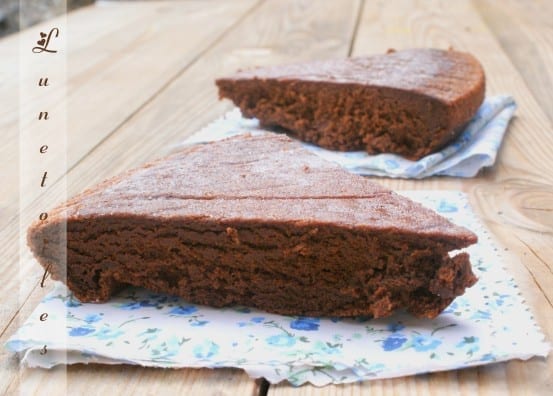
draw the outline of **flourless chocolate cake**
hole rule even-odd
[[[66,279],[69,288],[82,302],[104,302],[127,284],[180,296],[191,302],[219,307],[237,304],[254,307],[279,314],[347,317],[361,315],[384,317],[403,307],[418,317],[435,317],[457,296],[476,281],[467,253],[449,254],[476,242],[476,236],[468,230],[453,224],[436,213],[362,177],[351,174],[332,163],[324,161],[284,135],[269,134],[261,136],[245,135],[187,148],[170,156],[110,179],[82,193],[50,212],[49,217],[32,225],[28,233],[28,243],[41,265],[50,270],[54,279]],[[67,266],[65,274],[62,235],[65,221],[67,232]]]
[[[291,136],[329,149],[343,151],[364,150],[370,154],[393,153],[415,160],[439,150],[456,138],[481,105],[485,94],[485,76],[481,64],[470,54],[451,50],[425,49],[410,49],[373,56],[259,68],[241,71],[227,78],[221,78],[216,81],[221,98],[229,98],[239,107],[245,117],[257,118],[263,126],[284,128]]]

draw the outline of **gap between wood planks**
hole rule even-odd
[[[201,51],[189,62],[180,69],[163,84],[153,94],[134,110],[110,132],[97,143],[88,150],[87,153],[67,169],[64,174],[56,179],[45,189],[45,193],[55,188],[63,178],[72,170],[79,165],[88,154],[94,151],[104,142],[121,128],[127,121],[133,117],[151,102],[175,80],[184,73],[187,69],[193,65],[207,52],[217,45],[226,34],[231,31],[238,25],[250,14],[266,0],[259,0],[245,12],[232,24],[226,29],[221,32],[205,49]],[[17,222],[20,215],[21,209],[17,214],[8,221],[8,223]],[[3,335],[8,325],[0,333],[0,337]],[[30,204],[37,203],[38,198]],[[31,295],[35,288],[36,290],[36,285],[31,291]],[[24,302],[26,302],[29,296],[28,295]]]
[[[259,381],[259,389],[258,396],[267,396],[270,385],[270,384],[265,378],[261,378]]]
[[[196,57],[185,67],[184,67],[177,73],[160,89],[140,105],[126,120],[114,127],[104,139],[89,150],[87,152],[86,156],[81,158],[67,170],[67,174],[74,170],[78,165],[82,166],[84,160],[90,156],[94,151],[98,152],[102,142],[106,141],[108,137],[115,135],[119,130],[123,128],[126,122],[141,112],[148,108],[150,103],[157,101],[157,99],[171,83],[175,81],[193,65],[197,65],[197,61],[207,52],[221,42],[223,37],[233,30],[247,17],[262,4],[267,4],[261,0],[241,15],[234,24],[227,29],[203,51]],[[265,379],[260,379],[256,390],[251,393],[264,395],[268,394],[269,384]],[[37,289],[35,284],[25,299],[25,305],[32,301],[33,295]],[[350,28],[356,25],[349,23]],[[359,11],[359,7],[355,7],[355,11]],[[54,182],[60,183],[59,179]],[[351,41],[351,36],[348,37]],[[20,312],[21,308],[17,310]]]
[[[95,150],[105,141],[122,127],[125,123],[139,112],[158,96],[173,82],[177,79],[189,68],[193,65],[207,52],[217,45],[228,33],[236,28],[240,23],[260,6],[266,0],[258,0],[255,4],[248,9],[233,23],[226,29],[221,32],[212,42],[201,51],[189,62],[180,69],[163,84],[147,99],[133,111],[109,133],[87,151],[88,152],[67,169],[64,174],[56,179],[45,189],[44,194],[55,188],[66,175],[72,170],[80,164],[87,155]],[[9,327],[20,311],[22,306],[26,303],[38,285],[37,283],[30,291],[21,305],[10,319],[8,323],[0,332],[0,337],[2,337]],[[8,221],[8,225],[9,223],[19,222],[20,213],[26,208],[20,208],[19,212]],[[40,196],[30,204],[36,203]]]
[[[78,160],[66,170],[65,174],[54,180],[49,187],[46,187],[45,192],[53,188],[72,170],[76,167],[87,157],[89,153],[93,152],[115,133],[132,118],[157,97],[170,85],[189,68],[195,64],[205,53],[209,51],[221,41],[228,33],[236,28],[242,21],[259,7],[265,0],[259,0],[251,7],[231,25],[220,33],[205,49],[201,51],[189,62],[180,69],[164,83],[148,98],[140,105],[132,111],[116,126],[92,147]],[[9,220],[10,224],[17,216],[14,216]],[[30,204],[33,205],[38,199],[38,198]]]
[[[84,155],[69,168],[67,169],[66,174],[81,163],[88,154],[95,150],[115,133],[132,118],[150,103],[157,97],[189,68],[195,64],[206,53],[218,44],[224,37],[244,20],[248,16],[258,8],[265,0],[258,0],[257,2],[225,30],[223,30],[219,36],[201,51],[189,62],[185,65],[156,90],[154,93],[117,125],[112,131],[107,134]],[[60,176],[52,185],[52,186],[62,178]]]
[[[137,107],[105,136],[87,151],[83,156],[67,169],[63,175],[57,178],[45,189],[45,193],[56,187],[67,174],[81,163],[85,157],[95,150],[105,141],[122,127],[127,121],[133,117],[157,97],[172,83],[177,79],[189,68],[193,65],[207,52],[217,45],[228,33],[236,28],[246,18],[258,8],[266,0],[258,0],[227,28],[221,31],[219,35],[202,50],[195,55],[190,61],[171,76],[148,98],[141,104]],[[15,321],[22,309],[29,300],[38,287],[38,283],[28,291],[29,292],[10,318],[0,331],[0,338],[2,338]],[[19,223],[20,212],[25,209],[20,207],[18,213],[10,219],[7,223]],[[261,386],[260,390],[265,389],[265,395],[269,386]],[[17,378],[16,375],[8,386],[8,389]],[[31,205],[37,202],[39,196]]]
[[[348,57],[351,57],[354,49],[359,27],[361,23],[362,19],[365,2],[365,0],[360,0],[359,5],[357,11],[357,19],[356,17],[354,28],[352,32],[352,37],[350,41],[350,46],[349,44],[347,55],[348,53]]]

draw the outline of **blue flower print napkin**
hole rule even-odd
[[[509,96],[495,96],[486,99],[460,136],[451,144],[441,151],[427,156],[417,161],[411,161],[397,155],[389,154],[369,155],[365,152],[360,151],[352,152],[341,152],[328,150],[309,144],[303,143],[306,147],[325,159],[338,163],[351,172],[363,175],[370,175],[400,178],[410,178],[419,179],[436,175],[460,177],[474,177],[482,168],[492,166],[495,162],[496,157],[510,120],[515,112],[516,106],[513,98]],[[260,129],[257,119],[249,120],[242,117],[239,109],[234,109],[185,141],[183,145],[202,143],[248,132],[258,134],[269,132]]]
[[[419,191],[404,194],[477,233],[480,242],[468,249],[479,282],[459,297],[441,314],[433,320],[418,319],[402,312],[386,319],[373,320],[366,318],[346,319],[280,316],[244,307],[218,309],[192,304],[172,296],[152,293],[141,289],[127,289],[106,304],[80,304],[60,283],[38,306],[30,317],[6,344],[8,348],[23,355],[22,361],[30,366],[49,368],[59,364],[85,363],[130,364],[157,367],[233,367],[243,369],[252,377],[264,377],[273,384],[285,380],[297,386],[307,382],[318,386],[394,377],[487,364],[512,359],[528,359],[534,356],[546,356],[550,348],[521,298],[515,282],[503,267],[499,253],[467,204],[466,197],[458,192],[429,192]],[[49,313],[46,321],[39,320],[42,313]]]

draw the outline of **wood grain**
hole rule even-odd
[[[75,20],[67,25],[86,25],[82,29],[70,28],[78,42],[83,30],[93,36],[83,39],[83,47],[76,46],[69,49],[70,74],[67,94],[68,119],[68,151],[67,166],[71,168],[129,117],[154,96],[176,74],[189,64],[255,3],[249,0],[235,2],[232,7],[223,1],[211,2],[208,12],[200,1],[183,2],[127,3],[119,5],[89,7],[75,15]],[[2,184],[4,197],[9,197],[9,203],[2,206],[2,214],[7,213],[10,217],[1,219],[8,226],[0,230],[0,240],[5,241],[6,250],[1,253],[1,259],[11,261],[5,280],[12,276],[17,279],[14,259],[18,254],[18,233],[20,220],[22,231],[42,211],[64,198],[51,179],[52,185],[44,190],[38,188],[34,175],[22,175],[32,186],[22,182],[22,187],[12,179],[18,177],[17,158],[18,151],[10,148],[19,144],[18,138],[8,136],[6,145],[1,146],[1,150],[12,151],[1,158],[8,166],[9,177]],[[202,44],[187,44],[180,48],[183,53],[175,57],[172,37],[191,34],[198,29],[209,33],[201,33]],[[127,35],[118,29],[117,19],[110,19],[111,11],[121,20],[142,26]],[[21,220],[16,216],[20,193],[28,198],[36,196],[34,208],[23,207]],[[97,20],[101,21],[105,18],[114,26],[107,31],[109,25],[103,26],[102,35],[98,37],[96,24],[88,24],[84,21]],[[149,18],[157,13],[161,16],[168,14],[162,25],[148,24]],[[152,60],[141,59],[150,56],[164,60],[162,67],[155,67]],[[114,95],[114,82],[126,87],[120,95]],[[13,295],[12,283],[6,281],[6,295]],[[52,155],[43,164],[46,170],[49,163],[60,159]],[[210,29],[199,29],[208,21],[213,22]],[[0,316],[2,323],[7,323],[8,318]],[[125,36],[111,40],[110,35]],[[132,55],[135,51],[138,57],[133,60]],[[154,70],[148,75],[145,68]],[[84,109],[103,109],[90,112]],[[128,148],[122,147],[119,156]],[[67,184],[71,186],[72,179],[67,179]],[[123,24],[130,31],[132,26]],[[30,32],[22,32],[25,37]],[[104,73],[111,74],[109,79]],[[128,12],[129,18],[123,18]],[[135,12],[140,17],[133,17]],[[158,40],[165,44],[159,45]],[[5,312],[4,306],[0,312]]]
[[[466,191],[475,210],[495,237],[496,245],[503,249],[504,263],[517,282],[524,296],[548,338],[553,339],[553,272],[553,226],[551,209],[553,200],[553,159],[550,154],[553,141],[549,122],[516,69],[478,13],[469,1],[405,1],[390,2],[366,2],[353,49],[353,55],[381,53],[390,48],[426,47],[453,48],[473,53],[482,62],[487,74],[488,95],[503,93],[512,94],[518,102],[517,118],[510,127],[495,167],[471,180],[434,178],[420,181],[379,179],[379,182],[395,189],[460,189]],[[550,393],[553,388],[553,358],[546,359],[535,358],[526,362],[514,361],[458,371],[389,380],[371,381],[353,385],[328,386],[320,390],[308,385],[297,389],[283,384],[269,387],[270,396],[295,395],[440,395],[444,394],[463,395],[538,395]]]
[[[259,48],[268,47],[268,63],[274,56],[280,62],[291,57],[310,56],[302,47],[311,48],[311,56],[331,56],[333,52],[344,51],[352,35],[351,23],[355,18],[356,7],[338,8],[331,10],[334,17],[318,27],[313,24],[328,8],[316,6],[292,6],[294,1],[274,2],[267,3],[250,17],[253,26],[246,24],[246,28],[239,28],[228,36],[177,79],[163,92],[79,163],[67,176],[68,197],[112,175],[166,153],[185,137],[217,117],[230,107],[229,102],[219,102],[213,83],[216,76],[231,72],[240,66],[251,65],[258,59]],[[28,224],[42,204],[60,200],[53,188],[44,193],[40,201],[36,201],[22,212],[25,219],[22,224]],[[278,43],[298,39],[303,36],[302,45],[293,52]],[[324,40],[324,35],[332,35],[332,40]],[[342,30],[331,29],[333,23]],[[327,0],[329,7],[336,3]],[[13,237],[0,235],[1,239]],[[251,29],[259,34],[251,35]],[[348,13],[339,13],[342,8]],[[286,23],[287,29],[281,29]],[[270,49],[282,47],[282,50]],[[40,276],[36,270],[35,277]]]
[[[207,12],[203,1],[181,1],[130,2],[123,4],[115,2],[102,2],[75,12],[67,19],[68,51],[66,55],[67,71],[67,96],[52,98],[51,116],[67,111],[67,167],[71,168],[92,149],[154,96],[170,81],[192,62],[227,30],[245,12],[259,0],[239,0],[234,2],[212,1]],[[16,61],[2,67],[6,77],[5,90],[16,93],[21,85],[25,91],[20,94],[25,103],[10,99],[18,93],[0,97],[1,126],[5,141],[17,143],[19,129],[35,121],[34,111],[19,117],[19,110],[31,109],[45,95],[50,95],[52,90],[26,89],[35,85],[34,81],[19,81],[18,65]],[[43,193],[36,185],[36,179],[25,174],[18,182],[19,172],[6,172],[0,187],[2,202],[1,222],[5,222],[17,211],[19,183],[29,200],[39,196]],[[19,48],[19,42],[33,44],[39,31],[46,31],[60,23],[60,17],[22,32],[18,38],[8,38],[0,47],[0,52],[13,56]],[[9,144],[0,145],[0,157],[7,163],[17,163],[19,151]],[[56,155],[41,157],[42,167],[52,170],[60,161]],[[26,151],[35,150],[35,146],[19,148]],[[19,76],[27,78],[32,74],[22,72]],[[184,39],[193,35],[195,40]],[[31,67],[20,63],[20,67]]]
[[[553,122],[553,75],[551,71],[553,67],[553,2],[546,0],[525,1],[521,0],[507,0],[499,2],[492,0],[479,0],[473,2],[487,24],[510,59],[517,69],[542,109],[548,116],[550,121]]]
[[[156,369],[125,365],[121,365],[116,367],[104,365],[84,365],[80,364],[48,370],[38,369],[28,369],[21,372],[19,377],[12,383],[6,393],[10,394],[39,395],[72,395],[87,394],[120,396],[133,395],[202,395],[225,396],[243,395],[248,396],[257,396],[261,385],[261,381],[253,381],[244,372],[234,369],[219,369],[215,370],[205,369]]]
[[[315,2],[267,1],[257,8],[213,47],[207,51],[160,92],[152,97],[143,107],[123,123],[72,168],[67,177],[68,197],[105,178],[171,151],[177,143],[230,108],[230,103],[218,101],[213,81],[217,76],[232,72],[241,67],[323,57],[346,56],[352,37],[360,2],[356,0],[350,0],[341,4],[328,0]],[[0,281],[4,281],[7,286],[1,293],[6,296],[13,295],[19,290],[21,303],[25,303],[19,316],[24,318],[43,296],[46,291],[36,287],[42,273],[34,261],[26,256],[20,266],[20,277],[14,276],[16,249],[5,254],[7,267],[13,269],[0,276]],[[41,198],[21,212],[24,217],[23,224],[27,224],[42,204],[60,201],[56,189],[52,188],[45,192]],[[14,321],[0,338],[1,343],[11,335],[17,326]],[[15,313],[16,305],[7,310],[5,324],[9,323],[8,318]],[[13,241],[14,235],[0,235],[0,240]],[[7,367],[12,376],[15,369],[12,364]],[[17,284],[17,279],[25,280],[23,284]]]
[[[483,62],[488,78],[488,94],[511,93],[519,105],[516,119],[512,122],[495,167],[485,171],[475,179],[433,178],[421,181],[377,179],[393,189],[461,189],[468,193],[475,210],[495,237],[507,267],[549,339],[553,339],[553,172],[551,120],[546,117],[551,107],[551,33],[550,4],[537,0],[529,6],[517,0],[500,3],[463,0],[449,1],[343,1],[241,0],[236,2],[188,0],[149,2],[102,3],[69,16],[72,32],[67,103],[72,134],[67,183],[69,196],[111,175],[171,151],[180,141],[229,109],[231,103],[217,100],[213,79],[241,67],[373,53],[415,46],[451,47],[473,53]],[[51,371],[19,369],[16,356],[0,350],[0,391],[16,394],[112,393],[117,394],[258,394],[264,388],[238,370],[160,370],[136,367],[76,366]],[[0,192],[0,220],[7,225],[0,230],[1,253],[0,294],[1,344],[28,316],[47,290],[37,287],[42,273],[25,247],[19,260],[18,238],[19,232],[17,181],[17,62],[0,62],[0,87],[9,93],[0,97],[0,128],[6,143],[0,150],[4,162]],[[285,384],[269,387],[269,395],[549,395],[553,389],[553,358],[516,361],[464,370],[338,386],[295,388]],[[42,207],[64,198],[56,188],[51,188],[22,210],[22,230]],[[0,41],[0,59],[17,58],[18,38],[34,39],[30,32]]]
[[[88,7],[71,15],[68,21],[71,43],[68,58],[68,82],[66,104],[69,117],[68,126],[68,166],[72,167],[120,125],[159,92],[173,78],[193,61],[258,2],[254,0],[241,0],[236,2],[212,1],[208,10],[202,1],[104,4]],[[3,224],[0,234],[3,248],[0,257],[4,266],[1,277],[3,286],[0,296],[1,343],[5,342],[11,331],[5,332],[9,325],[14,328],[22,318],[13,319],[40,280],[41,272],[24,247],[19,257],[19,236],[23,237],[28,224],[37,214],[64,198],[57,187],[59,181],[45,191],[23,182],[19,192],[18,150],[19,140],[17,133],[8,133],[17,129],[19,111],[11,111],[14,103],[2,103],[1,110],[7,109],[6,123],[2,124],[6,144],[0,147],[3,163],[2,197],[0,218]],[[17,367],[6,357],[8,352],[2,349],[0,355],[2,366],[6,365],[0,374],[0,390],[5,389],[17,371]],[[18,49],[18,39],[29,42],[36,33],[35,29],[22,32],[18,37],[0,42],[0,53],[14,54]],[[18,217],[19,193],[36,197],[33,208],[21,208],[22,218]],[[17,75],[17,62],[9,65],[3,62],[3,75]],[[187,37],[193,34],[198,40],[186,40],[175,50],[174,37]],[[115,94],[114,85],[125,88]],[[8,89],[14,81],[7,79],[5,83]],[[57,24],[54,20],[43,24],[49,26]],[[10,97],[17,97],[12,86]],[[59,158],[51,157],[50,161],[59,161]],[[30,95],[28,100],[37,100]],[[31,300],[31,304],[36,304],[37,300]],[[31,175],[23,175],[31,180]]]
[[[474,54],[482,63],[486,72],[487,95],[510,94],[517,100],[519,106],[516,118],[509,129],[499,157],[499,166],[483,175],[488,180],[498,177],[499,170],[506,166],[538,182],[544,180],[551,184],[553,177],[550,172],[544,172],[544,164],[551,164],[549,148],[553,146],[553,135],[545,132],[550,129],[550,124],[507,55],[502,51],[496,40],[469,1],[456,1],[451,5],[447,2],[431,1],[421,2],[399,1],[392,6],[381,2],[366,4],[354,51],[355,55],[384,52],[389,48],[403,48],[421,46],[431,46],[445,49],[451,47]],[[471,185],[464,180],[459,179],[457,184]],[[412,181],[410,184],[427,187],[417,181]],[[473,183],[480,183],[482,178],[474,179]]]

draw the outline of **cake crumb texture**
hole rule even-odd
[[[409,159],[416,160],[441,149],[455,139],[483,102],[485,93],[485,76],[482,66],[471,54],[450,50],[426,49],[408,49],[371,56],[249,69],[238,72],[234,75],[216,80],[220,97],[231,99],[241,110],[245,117],[258,119],[263,126],[283,128],[289,135],[331,150],[348,151],[363,150],[370,154],[393,153]]]
[[[179,296],[193,303],[222,307],[239,304],[281,314],[347,317],[362,315],[385,317],[403,308],[420,317],[434,317],[476,281],[467,253],[449,254],[477,242],[475,234],[450,222],[438,214],[363,177],[351,174],[305,150],[300,144],[282,135],[271,134],[256,137],[247,135],[191,147],[108,180],[80,194],[53,210],[47,220],[34,223],[28,231],[29,246],[43,268],[51,267],[52,277],[65,282],[77,298],[84,302],[105,302],[125,286],[132,285]],[[67,265],[66,268],[63,232],[66,226]]]

